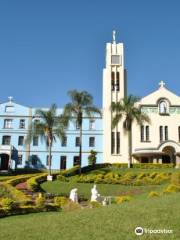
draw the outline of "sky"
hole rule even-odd
[[[111,1],[105,0],[33,0],[29,1],[21,0],[0,0],[0,102],[6,101],[8,96],[13,96],[15,102],[26,106],[39,107],[47,107],[54,103],[61,107],[69,101],[67,93],[71,89],[85,90],[91,93],[94,99],[94,104],[100,107],[102,106],[102,71],[105,65],[105,44],[112,41],[112,31],[116,29],[116,36],[117,42],[123,42],[125,47],[125,64],[128,74],[128,93],[141,97],[146,95],[157,89],[159,81],[164,79],[167,88],[180,95],[180,13],[180,0],[115,0]]]

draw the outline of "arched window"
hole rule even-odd
[[[164,100],[160,102],[159,105],[159,113],[162,114],[167,114],[168,112],[166,100],[165,102]]]

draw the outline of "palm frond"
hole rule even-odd
[[[122,114],[118,113],[120,114],[117,114],[113,117],[112,122],[112,128],[115,128],[118,124],[122,117]]]
[[[84,108],[84,111],[87,116],[91,118],[92,117],[96,114],[99,114],[97,115],[102,116],[102,113],[100,109],[92,105],[90,106],[88,106]]]
[[[125,118],[124,123],[123,121],[123,126],[126,130],[130,130],[132,122],[135,120],[139,123],[137,124],[141,124],[144,122],[150,122],[150,121],[149,117],[145,114],[142,113],[138,107],[134,104],[140,100],[140,98],[132,95],[129,95],[120,101],[115,103],[113,102],[111,105],[111,111],[115,113],[115,116],[112,121],[112,125],[113,127],[118,124],[118,121],[120,121],[119,114],[122,116],[122,114]]]
[[[77,110],[77,106],[73,103],[69,103],[67,104],[66,104],[64,108],[63,115],[69,117],[73,117],[77,115],[78,111]]]

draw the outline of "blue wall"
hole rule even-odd
[[[27,145],[18,146],[18,140],[19,136],[26,136],[30,122],[35,118],[36,109],[27,107],[17,104],[13,102],[7,102],[0,104],[0,154],[7,153],[10,155],[13,160],[10,162],[12,163],[11,167],[14,168],[16,164],[18,168],[23,168],[27,165],[34,168],[48,168],[46,162],[48,151],[46,144],[39,139],[38,146],[33,146],[33,143],[31,143],[29,149]],[[97,157],[97,162],[100,163],[102,162],[102,139],[103,135],[102,128],[102,118],[98,116],[94,118],[95,122],[95,129],[90,130],[89,125],[89,119],[84,117],[83,121],[82,154],[82,166],[88,165],[88,156],[91,149],[92,149],[98,152]],[[73,166],[73,162],[74,156],[78,156],[79,152],[79,147],[75,147],[75,138],[79,136],[79,130],[77,130],[75,122],[71,122],[68,128],[66,133],[67,139],[67,146],[63,147],[61,146],[61,142],[59,139],[53,144],[52,153],[52,169],[60,169],[60,156],[66,156],[67,160],[66,167],[69,168]],[[6,135],[11,136],[11,140],[10,145],[16,149],[18,154],[13,154],[4,150],[8,147],[2,144],[2,138]],[[4,128],[4,119],[12,119],[12,129]],[[95,147],[89,147],[89,137],[95,137]],[[19,128],[20,119],[25,119],[25,128],[23,129]],[[38,160],[36,165],[32,165],[32,155],[37,155]],[[17,155],[22,155],[22,164],[17,165]],[[62,109],[58,109],[58,114],[62,113]],[[7,107],[9,108],[6,112]]]

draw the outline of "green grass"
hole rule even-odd
[[[129,186],[121,185],[115,184],[117,185],[109,184],[96,184],[97,186],[98,192],[103,196],[118,196],[124,194],[137,196],[152,191],[161,191],[164,187],[165,189],[165,185],[161,185],[133,186]],[[63,182],[56,180],[57,181],[49,182],[44,182],[41,186],[44,191],[49,193],[58,194],[64,196],[69,196],[70,191],[71,189],[76,187],[78,190],[78,196],[84,198],[89,199],[91,194],[91,189],[93,186],[93,184],[87,183],[64,182]]]
[[[120,205],[113,205],[96,209],[85,209],[68,212],[44,213],[32,214],[20,216],[7,217],[0,220],[0,239],[11,240],[19,240],[23,239],[28,240],[58,240],[56,239],[67,240],[71,239],[74,240],[110,240],[134,240],[138,239],[145,240],[143,239],[162,240],[176,240],[180,239],[180,213],[180,206],[179,201],[180,197],[180,193],[176,193],[155,198],[135,199],[127,203],[124,203]],[[134,234],[134,229],[138,226],[153,229],[172,229],[174,234],[146,234],[140,237],[139,237]]]

